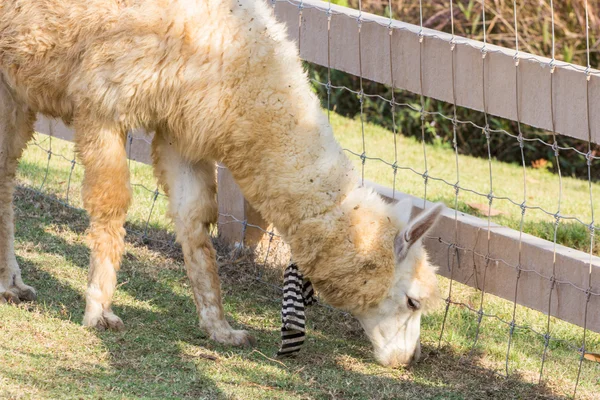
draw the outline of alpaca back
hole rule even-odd
[[[190,71],[200,72],[198,68],[215,62],[211,49],[218,50],[218,37],[228,33],[229,22],[223,15],[228,7],[221,1],[149,0],[43,0],[26,2],[15,0],[0,0],[0,70],[22,101],[38,112],[68,120],[85,105],[95,117],[114,118],[129,114],[139,114],[138,121],[166,117],[158,113],[173,111],[173,99],[161,111],[156,99],[175,94],[167,91],[175,86],[181,90]]]
[[[80,66],[82,52],[85,50],[92,38],[97,37],[115,22],[119,6],[119,1],[50,0],[34,1],[0,0],[0,70],[12,88],[21,96],[23,101],[36,111],[69,120],[72,115],[73,107],[67,93],[70,81]]]
[[[331,210],[357,182],[350,163],[335,140],[302,68],[295,44],[286,38],[285,27],[276,21],[269,6],[264,1],[246,0],[40,0],[34,1],[0,0],[0,71],[19,99],[34,111],[71,122],[95,120],[107,125],[118,124],[123,130],[137,128],[166,131],[182,156],[188,161],[219,160],[227,165],[247,197],[264,216],[284,232],[293,230],[298,220]],[[92,135],[96,132],[77,132],[76,135]]]

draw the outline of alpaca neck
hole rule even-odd
[[[245,197],[262,215],[267,221],[272,222],[277,230],[286,237],[294,233],[299,223],[306,219],[327,213],[339,205],[350,191],[357,186],[357,177],[350,162],[339,145],[334,139],[331,129],[320,109],[316,109],[312,122],[305,113],[305,121],[301,121],[289,130],[282,130],[280,124],[261,126],[252,143],[223,155],[223,160],[238,183]]]
[[[262,2],[256,2],[247,10],[234,7],[234,19],[229,19],[230,40],[222,40],[211,48],[219,48],[219,52],[202,51],[197,53],[195,64],[202,66],[203,79],[194,79],[195,69],[189,67],[190,79],[197,85],[180,92],[183,97],[179,104],[185,105],[183,112],[170,119],[181,140],[182,151],[189,155],[188,159],[211,158],[223,162],[231,172],[248,201],[285,236],[292,234],[300,221],[326,212],[334,208],[356,184],[357,180],[351,164],[334,138],[326,117],[321,109],[319,100],[313,93],[299,59],[295,44],[285,38],[284,26],[274,23],[270,9]],[[196,42],[201,45],[206,42],[199,31]],[[207,57],[215,68],[205,68],[208,62],[202,57]]]

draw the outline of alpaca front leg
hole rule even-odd
[[[216,222],[218,211],[216,199],[216,167],[214,162],[202,162],[191,164],[182,159],[172,145],[163,139],[158,131],[153,142],[153,154],[156,174],[161,184],[169,195],[171,216],[174,220],[178,242],[181,244],[188,276],[190,280],[200,320],[200,326],[210,335],[211,339],[221,343],[239,346],[250,345],[255,342],[253,337],[245,331],[233,329],[225,318],[222,302],[221,291],[215,252],[209,232],[210,225]]]
[[[220,283],[214,250],[208,230],[208,225],[190,217],[184,224],[181,220],[175,224],[180,226],[177,230],[179,239],[183,249],[187,272],[193,289],[194,298],[200,318],[200,327],[208,333],[211,339],[221,343],[239,346],[246,346],[254,344],[254,338],[245,331],[233,329],[225,318],[221,297]]]
[[[85,168],[85,173],[82,192],[84,205],[90,216],[90,225],[88,239],[90,250],[90,265],[86,295],[86,307],[83,321],[83,325],[97,328],[101,330],[108,328],[119,330],[124,328],[123,321],[112,312],[111,304],[117,280],[116,273],[119,269],[124,247],[125,231],[123,227],[131,198],[131,191],[125,149],[125,133],[118,129],[97,128],[93,126],[76,127],[77,131],[83,137],[78,137],[76,143],[79,154]]]
[[[36,116],[29,110],[15,101],[8,88],[4,83],[0,74],[0,303],[8,302],[17,303],[23,300],[35,300],[37,291],[24,283],[21,277],[21,272],[14,252],[14,221],[13,202],[14,182],[18,161],[27,143],[33,134],[33,126]]]

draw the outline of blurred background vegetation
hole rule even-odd
[[[587,66],[585,0],[554,0],[555,59]],[[540,56],[552,58],[552,26],[550,0],[518,0],[517,5],[519,44],[521,50]],[[515,48],[514,10],[512,0],[486,0],[485,4],[486,24],[485,28],[488,43]],[[482,4],[480,0],[455,0],[453,4],[455,34],[477,40],[483,40]],[[420,113],[420,98],[412,93],[396,90],[394,94],[397,102],[412,104],[414,109],[407,107],[396,107],[395,119],[397,132],[404,135],[421,137],[421,126]],[[423,0],[423,23],[425,27],[451,33],[450,0]],[[486,139],[482,132],[470,125],[460,124],[456,132],[459,153],[483,157],[488,156]],[[503,133],[493,133],[490,138],[491,156],[500,161],[521,163],[521,154],[518,140]],[[546,168],[557,173],[556,160],[552,148],[535,141],[525,141],[526,164],[535,168]],[[597,69],[600,59],[600,0],[588,0],[590,52],[590,66]],[[431,143],[452,143],[453,134],[452,123],[439,116],[429,114],[425,120],[425,140]],[[346,117],[357,117],[360,113],[360,98],[347,91],[331,89],[329,109]],[[364,115],[367,120],[393,130],[391,108],[388,103],[378,98],[366,97],[364,101]],[[562,174],[587,179],[588,175],[587,160],[575,151],[561,151],[559,159]],[[393,18],[409,23],[419,25],[419,1],[392,0]],[[337,70],[331,70],[331,84],[359,90],[359,78]],[[385,0],[362,0],[362,11],[389,16],[389,2]],[[457,114],[459,120],[473,122],[480,126],[485,126],[485,117],[483,113],[459,107]],[[377,94],[388,99],[392,97],[391,88],[368,80],[363,80],[364,93]],[[491,129],[507,131],[517,135],[517,122],[491,116],[489,123]],[[523,135],[528,138],[539,138],[550,144],[554,141],[551,133],[521,124]],[[452,105],[432,99],[425,99],[425,110],[432,112],[436,111],[448,116],[452,115]],[[557,139],[560,146],[576,148],[584,153],[588,153],[588,143],[560,135]],[[327,83],[327,68],[307,63],[307,67],[311,78],[322,83]],[[314,87],[323,102],[323,106],[327,107],[327,88],[314,82]],[[331,0],[336,4],[359,9],[359,0]],[[592,145],[593,155],[600,155],[600,146]],[[600,174],[593,174],[593,180],[600,180]]]

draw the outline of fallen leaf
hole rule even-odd
[[[600,354],[596,353],[585,353],[584,356],[585,359],[596,362],[600,363]]]
[[[467,205],[473,209],[477,210],[480,213],[485,216],[495,216],[507,214],[505,212],[492,208],[490,208],[488,204],[478,203],[467,203]]]

